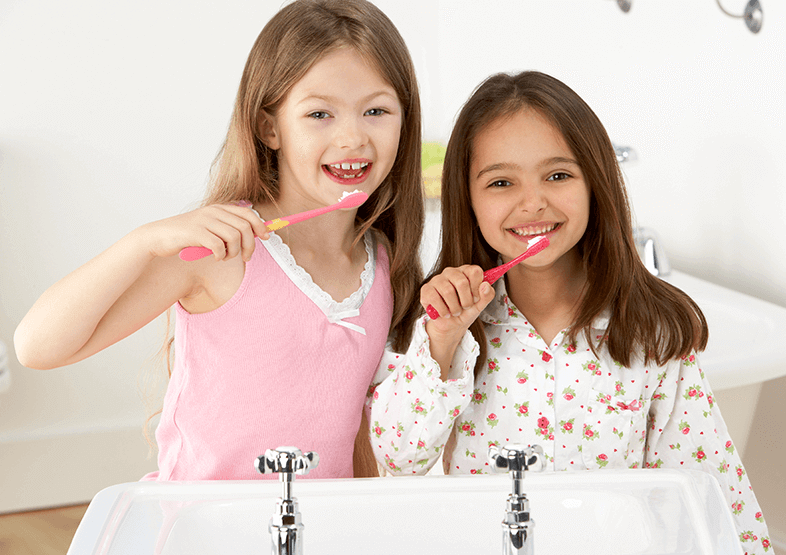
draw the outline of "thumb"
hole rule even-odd
[[[495,291],[492,285],[485,281],[481,283],[479,290],[480,295],[480,299],[475,305],[480,313],[494,298],[495,296]]]

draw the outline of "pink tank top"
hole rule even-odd
[[[360,289],[339,304],[317,286],[297,263],[279,237],[271,233],[270,241],[259,241],[237,292],[226,304],[209,313],[191,314],[176,305],[175,362],[156,436],[159,449],[158,471],[145,476],[142,480],[243,480],[265,478],[254,469],[254,460],[269,448],[289,445],[320,454],[319,466],[307,475],[311,478],[345,478],[353,476],[352,454],[365,394],[381,358],[388,336],[393,304],[387,255],[383,246],[376,246],[370,233],[365,238],[368,261],[362,274]]]

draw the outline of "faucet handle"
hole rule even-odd
[[[539,445],[534,445],[529,447],[519,444],[508,444],[500,448],[493,444],[489,449],[489,460],[493,468],[496,472],[521,471],[525,471],[529,470],[540,471],[545,467],[545,458],[543,450]]]
[[[275,449],[268,449],[264,455],[258,457],[255,462],[255,466],[260,473],[278,473],[283,487],[283,493],[276,503],[276,510],[270,520],[268,528],[271,534],[272,546],[272,554],[277,555],[302,555],[303,551],[302,538],[304,527],[296,498],[292,495],[292,487],[296,475],[305,475],[319,464],[319,457],[317,453],[311,452],[304,453],[296,447],[283,446]]]
[[[304,454],[301,450],[295,447],[286,446],[282,446],[275,449],[268,449],[263,456],[258,457],[255,465],[258,471],[263,474],[270,473],[276,473],[302,475],[306,475],[311,470],[317,467],[319,462],[319,455],[315,452],[308,452]]]

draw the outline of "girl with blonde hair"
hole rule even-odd
[[[129,335],[175,305],[174,365],[157,431],[159,470],[145,478],[163,480],[248,479],[260,477],[251,463],[268,448],[289,445],[320,453],[321,463],[308,477],[336,478],[377,474],[361,419],[363,399],[389,337],[398,346],[408,344],[421,274],[417,253],[424,218],[420,169],[421,114],[415,73],[406,45],[390,20],[371,3],[361,0],[298,0],[282,8],[262,30],[251,51],[242,76],[226,141],[214,164],[211,186],[202,208],[140,227],[45,292],[21,322],[15,335],[16,352],[24,366],[45,369],[77,363]],[[272,232],[263,221],[330,205],[355,189],[370,196],[359,208],[336,211]],[[177,256],[186,247],[207,247],[214,255],[188,263]]]

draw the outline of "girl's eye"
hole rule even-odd
[[[308,113],[308,117],[319,120],[327,118],[331,116],[326,112],[322,111],[316,111],[309,114]]]
[[[386,109],[380,108],[374,108],[367,111],[366,111],[364,115],[375,116],[380,116],[385,114],[388,113]]]
[[[570,175],[566,173],[562,172],[558,172],[554,174],[547,178],[547,181],[560,181],[571,178],[570,177]]]
[[[491,182],[489,185],[490,188],[501,188],[506,187],[511,185],[510,181],[504,180],[498,180]]]

